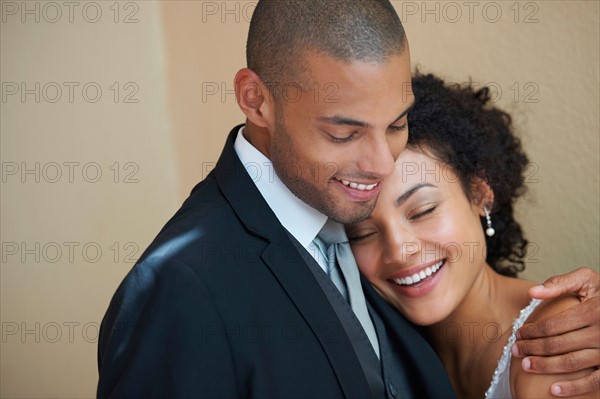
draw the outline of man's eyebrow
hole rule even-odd
[[[420,189],[426,187],[435,187],[433,188],[437,187],[429,183],[420,183],[411,188],[405,192],[396,199],[394,203],[395,207],[399,207],[400,206],[405,202],[416,192]]]
[[[372,126],[365,122],[360,121],[340,116],[333,116],[329,117],[318,117],[318,121],[336,125],[347,125],[368,128]]]
[[[413,101],[409,107],[396,118],[392,124],[396,123],[397,122],[405,116],[414,108],[415,102]]]
[[[330,117],[319,117],[318,121],[331,124],[338,125],[344,125],[360,127],[367,128],[373,127],[368,123],[341,116],[332,116]],[[397,117],[392,123],[393,124],[397,122],[409,113],[414,106],[414,100],[410,106]]]

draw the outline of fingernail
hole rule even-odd
[[[516,335],[516,339],[519,340],[522,338],[520,330],[517,330]]]
[[[560,395],[562,392],[562,390],[560,386],[558,385],[554,385],[553,387],[552,385],[551,391],[553,395]]]
[[[544,285],[540,285],[542,284],[538,285],[537,285],[530,288],[532,290],[538,291],[543,290],[545,289]]]
[[[519,356],[519,350],[517,345],[516,344],[513,344],[512,348],[511,346],[511,353],[515,356]]]
[[[529,358],[524,358],[522,362],[522,366],[524,370],[529,370],[531,367],[531,360],[530,362]]]

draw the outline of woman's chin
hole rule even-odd
[[[392,302],[402,315],[412,323],[416,325],[424,327],[434,325],[444,320],[449,317],[451,313],[451,309],[447,309],[447,307],[443,305],[448,303],[449,298],[441,298],[438,300],[429,300],[425,301],[411,300],[407,301],[405,297],[400,300],[396,298]]]
[[[446,318],[441,315],[433,315],[429,314],[427,315],[423,315],[423,311],[413,313],[406,313],[402,312],[409,321],[414,324],[423,327],[431,326],[437,324]]]

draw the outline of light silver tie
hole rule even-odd
[[[362,326],[378,357],[379,357],[379,347],[378,340],[374,326],[367,309],[366,303],[360,280],[359,272],[346,235],[342,225],[329,218],[317,237],[323,241],[327,247],[326,256],[327,254],[328,272],[332,281],[349,302],[352,309]]]

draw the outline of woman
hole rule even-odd
[[[527,244],[519,224],[513,217],[513,203],[524,191],[524,171],[529,162],[513,132],[509,114],[488,105],[490,98],[487,88],[475,91],[472,87],[447,87],[443,81],[431,75],[417,75],[412,82],[417,103],[409,115],[410,136],[407,149],[401,153],[393,174],[387,178],[371,217],[362,222],[347,226],[347,233],[361,271],[382,296],[413,322],[424,327],[425,334],[441,358],[459,397],[470,398],[550,397],[550,384],[558,379],[574,379],[585,372],[554,376],[524,373],[517,358],[511,360],[510,347],[514,340],[514,332],[526,320],[532,321],[545,318],[577,303],[577,299],[569,297],[543,302],[530,300],[527,291],[534,283],[514,278],[524,267]]]

